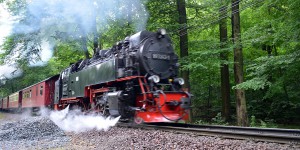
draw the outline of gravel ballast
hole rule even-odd
[[[228,149],[228,150],[237,149],[249,150],[256,149],[254,150],[261,149],[267,149],[271,150],[276,149],[284,149],[288,150],[295,149],[300,149],[299,145],[258,142],[243,140],[222,139],[215,137],[201,136],[190,134],[183,134],[172,132],[168,132],[157,130],[146,130],[129,128],[125,128],[113,127],[107,132],[87,132],[79,134],[74,134],[68,135],[73,139],[69,145],[69,147],[76,148],[74,149],[87,147],[91,149],[106,149],[110,150],[117,149],[152,149],[167,149],[165,150],[174,149],[183,149],[187,150],[194,149],[215,149],[213,150]]]
[[[113,127],[106,131],[91,131],[79,133],[65,132],[60,129],[50,120],[46,117],[29,117],[24,119],[4,121],[0,119],[0,150],[23,149],[101,149],[105,150],[122,149],[188,149],[186,150],[195,149],[239,149],[288,149],[286,150],[295,149],[300,149],[299,144],[283,144],[242,140],[223,139],[215,137],[200,136],[191,134],[183,134],[172,132],[168,132],[157,130],[147,130],[119,127]]]
[[[58,128],[52,121],[45,117],[30,117],[17,121],[13,121],[5,123],[0,126],[0,149],[30,149],[32,148],[45,149],[61,147],[70,141],[70,140],[63,131]]]

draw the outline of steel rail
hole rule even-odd
[[[124,124],[122,123],[117,126],[123,127],[127,127],[147,129],[157,129],[161,130],[168,131],[183,133],[190,133],[199,135],[210,136],[233,139],[240,139],[254,141],[259,141],[270,142],[290,144],[300,144],[300,130],[292,129],[288,129],[266,128],[243,127],[231,126],[208,125],[179,124],[181,123],[162,123],[144,124],[140,125],[129,123]]]

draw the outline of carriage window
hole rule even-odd
[[[43,86],[41,86],[40,89],[40,95],[43,95]]]
[[[31,97],[31,91],[30,89],[29,97]]]
[[[36,96],[38,96],[38,86],[36,86]]]
[[[26,90],[23,94],[23,97],[26,98],[27,98],[27,92]]]

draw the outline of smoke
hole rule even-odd
[[[144,4],[147,0],[52,0],[48,1],[34,0],[27,0],[25,5],[20,5],[22,10],[20,10],[21,14],[17,17],[19,21],[15,23],[12,32],[17,34],[30,35],[34,41],[32,45],[40,45],[36,40],[41,40],[41,50],[39,54],[42,58],[45,57],[47,58],[38,62],[34,62],[29,65],[34,66],[44,65],[53,55],[48,51],[53,51],[53,48],[57,41],[63,41],[73,39],[80,39],[84,37],[90,37],[91,34],[100,34],[108,29],[111,22],[117,22],[122,25],[129,23],[134,26],[136,31],[144,30],[148,19],[148,13]],[[27,54],[28,52],[26,49],[21,52]],[[46,43],[50,46],[46,46],[42,42]]]
[[[148,14],[146,9],[143,3],[139,0],[72,0],[54,0],[48,1],[32,0],[28,0],[27,10],[26,21],[19,22],[14,28],[14,32],[21,33],[30,33],[38,31],[42,34],[53,36],[57,30],[58,30],[79,39],[79,35],[73,34],[78,31],[82,37],[89,33],[94,33],[96,25],[98,24],[103,27],[107,26],[109,21],[123,20],[124,22],[128,22],[133,23],[137,31],[144,29],[148,18]]]
[[[148,17],[148,13],[145,4],[148,0],[52,0],[48,1],[34,0],[25,0],[26,3],[18,1],[9,1],[12,7],[15,2],[14,10],[21,13],[17,16],[15,11],[13,16],[7,12],[7,7],[0,3],[0,28],[1,32],[0,37],[0,46],[2,43],[2,39],[12,33],[20,34],[26,38],[18,40],[24,42],[30,39],[31,43],[21,49],[21,46],[16,46],[13,52],[18,51],[17,53],[11,54],[16,57],[10,57],[13,62],[21,58],[31,58],[36,61],[31,62],[29,66],[38,66],[45,65],[48,60],[52,57],[54,47],[58,41],[64,41],[70,39],[79,39],[83,37],[91,37],[90,34],[100,34],[108,29],[111,22],[118,22],[118,24],[125,25],[129,23],[134,26],[136,31],[145,30]],[[11,72],[16,68],[5,66],[0,66],[0,75],[11,76]],[[26,49],[34,46],[40,49],[36,54],[30,53],[31,49]],[[0,54],[3,53],[0,49]],[[40,56],[41,60],[38,59]]]
[[[4,81],[6,79],[3,78],[9,78],[11,77],[13,72],[17,70],[18,69],[13,66],[5,65],[1,66],[0,67],[0,79],[2,79],[2,77]]]
[[[31,61],[29,65],[30,66],[41,66],[46,65],[47,61],[52,57],[53,53],[53,45],[49,43],[51,42],[49,42],[44,40],[41,43],[41,50],[39,54],[39,55],[34,54],[33,59],[34,57],[37,58],[32,60],[39,60],[37,61]],[[41,59],[38,59],[39,58]]]
[[[69,110],[69,106],[63,110],[59,111],[53,111],[45,110],[45,109],[41,111],[42,115],[46,116],[50,115],[50,119],[59,127],[65,131],[70,132],[77,132],[75,133],[81,132],[85,132],[87,131],[96,129],[97,130],[102,130],[107,131],[110,127],[115,126],[118,121],[121,117],[113,118],[104,118],[103,116],[97,115],[85,115],[79,110]]]
[[[32,118],[32,116],[33,114],[31,109],[29,108],[25,109],[27,108],[23,109],[21,114],[20,117],[22,119],[27,119]]]
[[[0,46],[3,42],[3,39],[10,34],[13,27],[13,18],[9,13],[7,10],[6,6],[5,5],[0,3],[0,32],[1,30],[0,39]],[[0,52],[1,54],[1,49]]]
[[[0,4],[0,32],[1,30],[0,39],[0,45],[4,44],[3,43],[4,38],[10,34],[13,27],[13,22],[12,18],[7,10],[6,6],[4,4]],[[16,70],[17,70],[14,66],[4,65],[2,66],[0,66],[0,80],[4,80],[2,78],[9,78],[13,75],[10,75]],[[4,53],[3,52],[0,47],[0,54]]]

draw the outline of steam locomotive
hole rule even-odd
[[[184,79],[178,77],[178,57],[174,52],[171,40],[164,29],[161,29],[156,32],[142,31],[128,37],[123,40],[116,43],[112,48],[104,50],[97,50],[92,58],[76,62],[57,75],[19,91],[5,98],[1,99],[0,108],[5,109],[17,109],[43,107],[50,107],[56,110],[60,110],[70,105],[71,108],[79,108],[86,111],[91,111],[99,113],[105,116],[121,116],[121,120],[132,120],[137,123],[166,122],[188,121],[191,101],[191,97],[189,93],[182,90],[182,86],[184,83]]]

